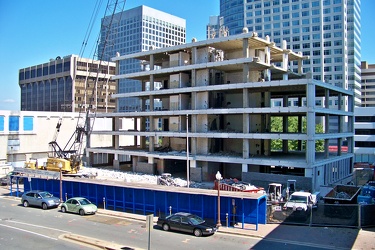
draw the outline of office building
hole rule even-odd
[[[267,38],[262,40],[256,33],[244,29],[242,34],[205,40],[169,47],[116,56],[112,60],[119,64],[122,60],[139,60],[143,62],[147,70],[116,75],[113,79],[131,79],[140,81],[142,86],[139,91],[115,94],[113,98],[136,97],[141,99],[141,109],[136,112],[123,112],[103,114],[96,114],[98,118],[112,118],[114,131],[93,131],[92,134],[113,135],[113,144],[112,148],[88,146],[87,152],[113,154],[113,164],[115,168],[120,168],[122,164],[119,159],[119,155],[131,155],[132,171],[148,173],[166,173],[178,174],[194,181],[214,181],[216,172],[220,171],[224,178],[236,178],[261,186],[266,186],[270,182],[286,183],[287,179],[296,179],[300,189],[319,190],[320,186],[346,181],[351,176],[353,161],[353,109],[345,110],[343,106],[338,105],[339,109],[331,109],[328,104],[330,99],[346,98],[351,105],[353,101],[353,92],[340,87],[302,75],[304,55],[288,49],[285,41],[280,48]],[[333,132],[327,124],[329,119],[335,119],[341,126],[338,132]],[[121,119],[133,119],[133,126],[125,130],[121,125]],[[118,142],[124,137],[133,138],[133,145],[125,146]],[[335,140],[338,146],[334,152],[329,151],[328,140]],[[282,107],[274,107],[270,104],[279,97],[284,100]],[[315,98],[324,98],[323,107],[316,105]],[[153,100],[161,100],[162,109],[156,109]],[[297,124],[293,132],[288,125],[293,119]],[[153,89],[154,82],[162,83],[161,89]],[[288,66],[295,63],[297,71],[290,71]],[[288,106],[289,100],[298,100],[294,106]],[[344,139],[348,146],[344,151],[341,146]],[[279,120],[281,125],[275,128],[275,120]],[[146,119],[151,123],[146,130]],[[150,104],[148,109],[145,104],[148,99]],[[161,126],[156,125],[160,119],[162,122]],[[146,90],[146,84],[150,84],[150,89]],[[316,131],[317,126],[324,130]],[[322,146],[316,151],[317,144]],[[305,106],[302,100],[306,100]]]
[[[115,73],[116,64],[112,62],[94,60],[80,57],[76,55],[70,55],[63,57],[57,57],[45,63],[25,68],[19,70],[19,85],[21,89],[21,111],[47,111],[70,112],[84,112],[88,109],[94,112],[111,112],[115,111],[116,105],[115,100],[111,98],[111,94],[117,93],[116,81],[110,79]]]
[[[113,27],[110,31],[111,35],[106,35],[107,29],[101,29],[101,37],[109,37],[105,48],[104,59],[109,60],[117,54],[124,55],[148,50],[156,48],[160,48],[178,45],[186,43],[186,20],[155,9],[143,5],[138,7],[115,14],[113,18]],[[129,59],[121,62],[118,69],[118,74],[122,74],[141,71],[145,67],[140,60]],[[135,97],[129,98],[122,98],[118,100],[118,111],[127,112],[140,110],[140,104],[139,99]],[[133,80],[125,80],[121,79],[118,83],[119,88],[118,93],[136,92],[141,90],[141,85],[139,81]],[[102,23],[108,22],[113,16],[109,16],[102,19]],[[99,45],[99,51],[102,51],[105,39]],[[160,83],[155,83],[156,88],[160,87]]]
[[[354,106],[361,106],[361,63],[360,58],[361,54],[360,41],[360,0],[271,0],[267,1],[253,0],[220,0],[220,16],[224,18],[224,25],[229,28],[229,35],[240,34],[243,27],[247,27],[250,32],[257,32],[260,37],[268,37],[280,47],[285,39],[288,43],[287,48],[297,52],[301,51],[304,56],[310,56],[303,63],[303,73],[311,72],[313,79],[321,81],[340,87],[354,91],[355,101]],[[298,65],[294,62],[287,66],[296,73]],[[338,104],[337,100],[331,103],[331,108],[337,108]],[[348,105],[347,100],[343,99],[341,105]]]
[[[361,82],[362,96],[361,94],[362,102],[362,107],[375,107],[375,64],[368,64],[368,62],[364,61],[361,64]]]

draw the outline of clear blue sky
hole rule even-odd
[[[0,51],[1,55],[0,66],[0,110],[20,110],[20,89],[18,83],[18,69],[47,62],[51,58],[73,54],[79,54],[97,0],[61,0],[57,1],[29,0],[0,0]],[[187,35],[187,43],[195,36],[198,40],[205,40],[205,27],[209,20],[209,16],[219,15],[219,0],[127,0],[125,9],[129,9],[141,5],[145,5],[186,19]],[[375,46],[371,44],[375,41],[375,30],[373,26],[375,6],[375,0],[362,0],[361,8],[362,12],[361,30],[362,34],[362,61],[366,61],[375,65]],[[93,48],[100,29],[100,19],[104,14],[106,1],[103,1],[102,11],[97,18],[95,28],[91,34],[91,42],[87,45],[85,57],[92,57],[89,53]]]

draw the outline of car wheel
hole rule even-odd
[[[23,203],[24,208],[25,207],[28,207],[29,206],[29,202],[25,200]]]
[[[80,215],[83,216],[85,215],[85,213],[83,209],[80,209],[79,212]]]
[[[42,203],[42,208],[43,210],[47,210],[48,208],[47,204],[46,203]]]
[[[195,228],[193,234],[194,232],[194,236],[199,237],[202,235],[202,231],[201,230],[196,228],[196,230]]]
[[[62,205],[61,210],[64,214],[66,211],[66,210],[65,206],[63,206]]]
[[[163,224],[163,230],[165,231],[169,231],[170,228],[168,224]]]

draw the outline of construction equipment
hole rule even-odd
[[[278,183],[270,183],[268,186],[267,196],[267,200],[271,202],[272,204],[276,204],[283,201],[284,199],[282,192],[282,184]]]
[[[85,99],[81,105],[80,103],[80,110],[76,128],[69,140],[63,148],[57,143],[57,139],[62,123],[62,119],[61,116],[56,126],[56,129],[53,140],[49,144],[49,152],[47,160],[40,166],[33,160],[25,164],[25,167],[31,169],[41,169],[51,171],[60,171],[64,174],[77,174],[82,168],[82,161],[84,137],[88,135],[92,129],[89,125],[89,113],[95,113],[97,100],[101,95],[101,93],[97,94],[97,92],[103,90],[98,87],[99,76],[103,73],[101,67],[105,51],[109,38],[116,31],[112,31],[112,26],[118,25],[113,22],[116,12],[122,12],[124,9],[126,1],[116,0],[108,0],[104,16],[109,16],[108,22],[102,22],[101,27],[101,31],[106,35],[101,37],[100,44],[96,48],[95,55],[100,62],[96,71],[96,79],[94,85],[90,85],[87,81],[85,88],[85,93],[88,93],[90,88],[92,91],[91,95],[87,95],[88,104]],[[81,51],[83,52],[89,37],[88,35],[83,43]],[[86,113],[85,117],[81,114]],[[85,112],[81,112],[83,108]]]
[[[224,179],[220,181],[220,190],[227,191],[239,192],[258,193],[263,193],[265,192],[263,188],[252,185],[249,183],[243,182],[236,179]],[[214,187],[214,189],[217,190],[218,188],[218,184],[215,180]]]

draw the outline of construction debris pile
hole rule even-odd
[[[82,170],[82,174],[87,175],[94,175],[95,179],[102,180],[118,181],[122,181],[130,183],[136,183],[155,184],[171,186],[178,186],[183,187],[187,186],[187,181],[180,178],[174,178],[169,174],[164,174],[160,176],[154,175],[145,174],[130,172],[124,172],[120,171],[110,170],[95,168],[85,168]]]

